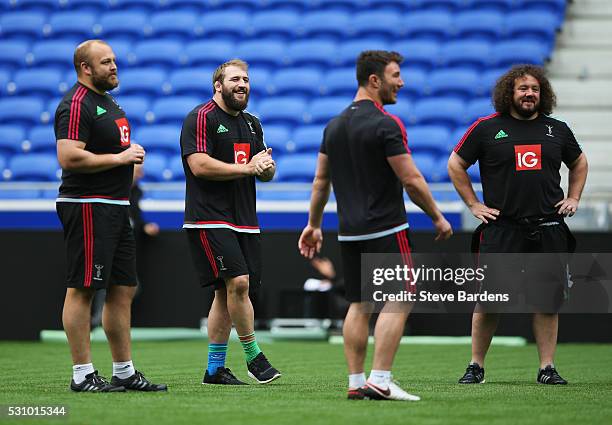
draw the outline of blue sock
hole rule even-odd
[[[210,343],[208,353],[208,364],[207,368],[209,375],[214,375],[219,367],[225,367],[225,362],[227,350],[227,343]]]

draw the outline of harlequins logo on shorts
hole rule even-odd
[[[496,140],[508,137],[508,134],[506,133],[502,130],[501,130],[496,134],[495,139]]]
[[[221,124],[220,124],[217,130],[217,133],[224,133],[229,131],[226,127]]]

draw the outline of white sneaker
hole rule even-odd
[[[419,401],[421,397],[410,394],[403,390],[393,379],[389,384],[388,388],[385,390],[369,382],[367,382],[364,392],[364,398],[374,400],[387,400],[410,401]]]

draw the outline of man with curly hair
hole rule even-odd
[[[544,266],[534,258],[547,258],[540,253],[565,253],[574,251],[575,241],[564,221],[564,217],[573,216],[576,212],[587,175],[587,161],[568,124],[549,116],[556,105],[556,97],[543,69],[532,65],[517,65],[498,79],[493,94],[494,114],[479,119],[470,127],[452,152],[448,164],[449,175],[456,189],[474,216],[483,222],[473,236],[472,250],[481,254],[504,253],[504,256],[487,255],[487,259],[497,258],[494,264],[501,267],[484,281],[483,287],[489,291],[504,288],[512,293],[523,292],[527,303],[533,313],[533,329],[540,360],[537,382],[543,384],[568,384],[557,372],[553,362],[557,341],[559,311],[567,284],[567,264],[564,260]],[[472,319],[472,359],[459,384],[484,383],[484,361],[499,319],[499,311],[486,304],[476,304]],[[479,165],[483,191],[484,203],[477,198],[466,170],[477,161]],[[569,185],[566,197],[560,183],[561,161],[569,168]],[[517,255],[525,252],[532,255]]]

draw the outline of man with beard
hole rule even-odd
[[[62,180],[56,205],[58,215],[63,226],[68,265],[66,294],[62,318],[73,360],[73,377],[70,387],[73,391],[108,392],[124,391],[128,389],[143,391],[166,391],[166,385],[151,383],[135,368],[131,360],[130,317],[131,304],[136,288],[135,248],[134,235],[129,219],[128,202],[134,164],[143,164],[145,152],[142,146],[130,143],[130,126],[124,112],[107,92],[118,85],[115,56],[110,46],[102,40],[89,40],[79,45],[73,56],[78,81],[61,100],[55,115],[55,130],[58,160],[63,170]],[[110,383],[100,376],[93,366],[90,351],[90,321],[92,300],[97,289],[107,289],[102,322],[109,343],[113,360],[113,375]]]
[[[386,303],[377,320],[374,333],[375,345],[372,371],[366,382],[364,366],[367,349],[372,300],[361,292],[361,254],[374,253],[401,254],[405,265],[411,266],[409,235],[402,190],[404,188],[413,202],[423,209],[432,220],[437,233],[436,240],[449,238],[452,233],[451,226],[438,209],[425,180],[413,162],[407,143],[406,131],[401,120],[385,111],[382,105],[395,103],[398,92],[404,84],[400,75],[401,55],[395,52],[381,51],[364,51],[358,56],[356,70],[358,89],[353,103],[327,125],[323,135],[311,197],[309,220],[299,239],[298,248],[303,256],[310,258],[320,251],[323,237],[321,229],[324,206],[327,202],[332,184],[335,192],[339,222],[339,236],[347,300],[351,303],[343,327],[345,355],[348,364],[349,376],[348,399],[365,399],[417,401],[420,397],[409,394],[392,380],[391,367],[412,305],[405,303]]]
[[[556,97],[542,68],[531,65],[520,65],[512,68],[497,81],[493,94],[493,101],[496,113],[479,119],[469,128],[452,153],[448,163],[449,174],[458,192],[475,217],[483,221],[474,234],[472,246],[474,251],[482,253],[565,253],[574,251],[575,242],[563,218],[576,212],[587,175],[587,160],[568,125],[549,116],[556,104]],[[537,382],[543,384],[568,384],[557,372],[553,361],[556,348],[558,328],[558,312],[567,283],[567,266],[561,262],[545,270],[529,258],[543,258],[539,256],[526,256],[525,262],[517,255],[504,255],[500,261],[503,270],[496,270],[493,277],[484,281],[483,288],[500,287],[515,289],[524,283],[527,302],[533,306],[533,329],[540,360]],[[477,304],[472,317],[472,359],[459,384],[484,383],[484,360],[499,320],[499,310],[487,305]],[[466,169],[478,160],[484,197],[484,204],[479,201],[472,187]],[[561,161],[569,168],[569,185],[566,198],[560,184]],[[495,256],[486,256],[497,264]]]
[[[233,323],[245,353],[248,375],[262,385],[281,377],[280,372],[270,364],[255,340],[253,306],[250,298],[261,285],[261,262],[260,231],[256,214],[255,177],[264,182],[271,181],[275,172],[275,163],[271,156],[272,150],[265,146],[260,121],[246,111],[250,90],[247,64],[237,58],[218,66],[212,78],[214,94],[212,100],[195,107],[185,118],[181,134],[181,151],[186,181],[185,218],[183,229],[186,229],[195,268],[202,286],[213,286],[215,293],[208,320],[209,354],[203,384],[244,385],[225,365],[228,340]]]

